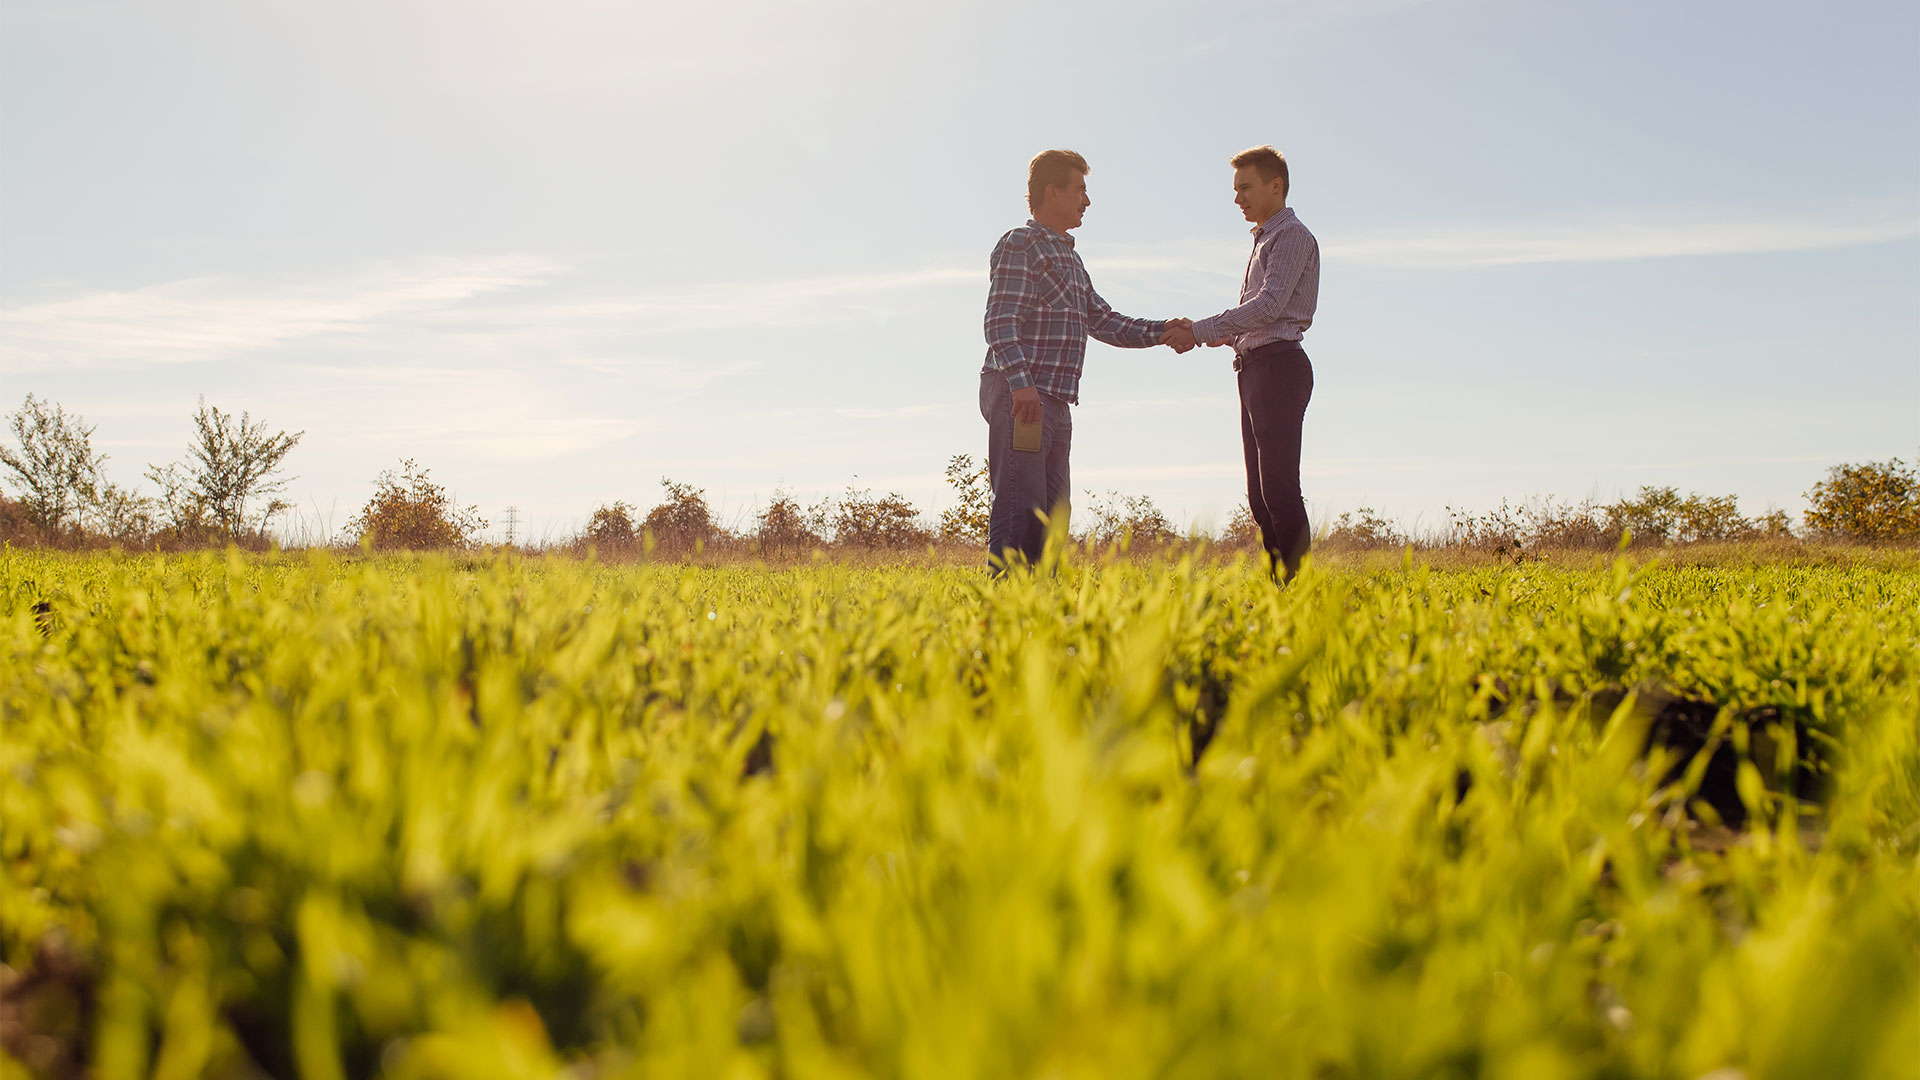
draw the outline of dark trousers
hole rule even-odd
[[[1250,511],[1259,528],[1272,570],[1290,581],[1311,544],[1311,531],[1301,488],[1300,473],[1303,419],[1312,393],[1313,375],[1310,360],[1298,342],[1281,342],[1260,347],[1236,360]]]
[[[988,472],[993,496],[989,524],[988,550],[996,569],[1022,558],[1029,563],[1037,562],[1044,547],[1046,528],[1035,512],[1057,515],[1063,522],[1068,513],[1070,488],[1069,455],[1072,433],[1071,407],[1061,398],[1042,392],[1042,446],[1038,452],[1013,450],[1012,394],[1003,373],[982,372],[979,395],[980,410],[989,427]]]

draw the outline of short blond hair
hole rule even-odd
[[[1044,198],[1046,186],[1054,186],[1064,190],[1074,175],[1084,176],[1090,172],[1090,167],[1082,155],[1070,150],[1053,149],[1041,152],[1031,159],[1029,166],[1028,202],[1031,211],[1037,211],[1038,205]]]
[[[1290,182],[1288,166],[1284,156],[1271,145],[1261,145],[1244,150],[1234,155],[1229,162],[1236,169],[1252,166],[1264,182],[1270,182],[1277,177],[1282,181],[1283,197],[1290,192]]]

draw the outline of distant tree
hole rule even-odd
[[[29,393],[20,409],[10,414],[7,421],[17,447],[0,446],[0,461],[12,474],[28,522],[52,539],[79,527],[81,516],[93,503],[105,484],[102,471],[106,456],[93,450],[90,441],[95,428],[86,425],[78,415],[69,416],[59,404],[41,401]]]
[[[1920,473],[1897,457],[1888,461],[1835,465],[1829,471],[1827,479],[1818,483],[1806,495],[1811,505],[1804,520],[1811,531],[1866,541],[1904,540],[1920,537]]]
[[[451,500],[443,487],[430,481],[428,470],[412,459],[404,459],[398,472],[386,470],[377,478],[375,495],[347,526],[348,534],[372,548],[421,550],[466,547],[477,545],[488,522],[478,516],[477,506],[460,507]]]
[[[305,433],[268,432],[264,422],[254,423],[244,411],[238,419],[201,400],[195,418],[195,435],[184,471],[186,484],[190,486],[198,508],[189,508],[180,503],[181,475],[169,469],[150,468],[146,476],[162,488],[169,520],[178,520],[176,509],[187,510],[189,519],[200,514],[229,540],[239,540],[245,533],[264,529],[267,522],[290,506],[285,501],[271,497],[283,490],[289,480],[275,477],[286,457]],[[266,497],[268,501],[249,515],[248,503]]]
[[[650,509],[642,524],[642,531],[651,536],[658,548],[671,552],[685,552],[695,550],[718,537],[719,533],[702,490],[663,477],[661,483],[666,493],[666,500]]]

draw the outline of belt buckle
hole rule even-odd
[[[1232,369],[1236,372],[1243,370],[1243,364],[1246,358],[1244,354],[1236,350],[1232,364]]]

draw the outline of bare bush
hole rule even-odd
[[[145,477],[160,489],[159,499],[148,501],[143,508],[160,539],[169,546],[250,541],[264,545],[267,524],[292,505],[276,497],[291,479],[277,476],[287,455],[298,443],[305,432],[269,431],[263,421],[256,423],[244,412],[237,418],[201,401],[194,418],[195,433],[185,462],[149,467]]]
[[[196,546],[216,542],[220,536],[207,504],[192,474],[176,462],[162,467],[149,467],[145,476],[160,489],[160,494],[153,504],[154,527],[161,544],[172,547]]]
[[[1530,500],[1519,511],[1529,546],[1536,548],[1560,548],[1605,550],[1617,545],[1621,531],[1606,521],[1606,509],[1591,498],[1575,503],[1560,504],[1552,495],[1542,499]]]
[[[1518,562],[1530,537],[1528,527],[1508,501],[1503,499],[1498,509],[1480,514],[1473,514],[1450,506],[1446,508],[1451,523],[1444,539],[1445,544],[1489,551],[1498,558],[1510,558]]]
[[[1808,529],[1821,535],[1874,542],[1910,540],[1920,536],[1920,473],[1896,457],[1888,461],[1833,465],[1826,480],[1816,483],[1806,496],[1811,504],[1805,519]]]
[[[375,495],[345,528],[358,542],[378,550],[425,550],[477,546],[487,522],[478,516],[476,505],[458,506],[450,498],[443,487],[430,481],[428,470],[412,459],[404,459],[398,472],[386,470],[377,478]]]
[[[156,512],[158,505],[154,500],[108,482],[103,482],[93,494],[88,511],[83,519],[87,528],[95,537],[132,548],[144,548],[152,542],[157,530]]]

